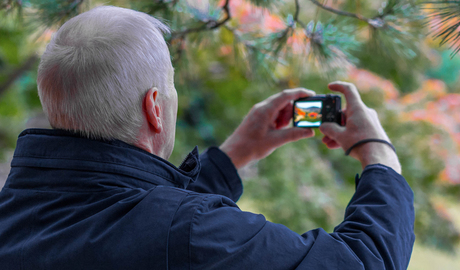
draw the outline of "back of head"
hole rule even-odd
[[[38,90],[41,102],[52,127],[62,129],[77,131],[90,138],[117,139],[130,143],[135,142],[142,123],[142,99],[149,88],[156,87],[163,93],[167,94],[172,84],[172,67],[169,52],[162,34],[170,30],[157,19],[143,13],[117,7],[103,6],[78,15],[64,24],[53,37],[41,59],[38,71]]]

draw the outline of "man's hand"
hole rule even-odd
[[[323,142],[330,148],[338,148],[342,147],[345,151],[354,144],[359,141],[366,139],[381,139],[390,142],[388,137],[381,125],[375,110],[369,108],[363,103],[355,86],[351,83],[339,82],[335,82],[328,85],[331,90],[343,93],[347,102],[347,108],[343,111],[346,124],[345,126],[340,126],[335,123],[323,123],[319,130],[325,135]],[[369,165],[379,163],[393,168],[396,172],[401,173],[401,167],[396,153],[386,144],[375,142],[369,142],[356,147],[351,151],[350,155],[361,162],[363,168]]]
[[[296,141],[300,139],[314,136],[314,131],[310,129],[300,128],[285,128],[289,123],[292,117],[293,106],[292,101],[296,99],[316,95],[313,91],[300,88],[285,90],[280,93],[274,95],[255,105],[232,135],[220,146],[220,149],[228,155],[237,169],[243,167],[251,161],[261,159],[267,156],[277,148],[289,142]]]

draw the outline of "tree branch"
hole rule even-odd
[[[36,55],[31,55],[24,63],[24,64],[14,71],[3,84],[0,85],[0,95],[8,89],[23,73],[31,69],[33,65],[37,62],[38,58]]]
[[[225,12],[226,18],[219,22],[215,25],[210,28],[210,30],[215,29],[219,27],[224,24],[231,19],[230,11],[229,8],[229,4],[230,0],[226,0],[225,5],[224,3],[223,9]]]
[[[224,6],[221,8],[224,10],[225,14],[225,18],[220,21],[214,21],[214,20],[207,22],[202,25],[198,27],[186,29],[186,30],[176,33],[172,33],[171,35],[171,39],[174,39],[179,38],[191,33],[196,32],[213,30],[218,28],[223,25],[228,21],[231,19],[230,11],[229,8],[229,4],[230,0],[226,0]]]
[[[225,13],[225,18],[220,21],[209,21],[198,27],[192,28],[187,29],[183,31],[171,34],[170,41],[179,40],[178,45],[176,51],[176,56],[173,60],[173,64],[178,63],[183,53],[183,48],[185,40],[186,35],[195,32],[207,31],[216,29],[222,26],[231,19],[229,4],[230,0],[226,0],[222,8]]]
[[[294,17],[294,21],[298,23],[299,23],[302,28],[306,28],[306,24],[298,18],[300,11],[300,9],[299,0],[295,0],[295,5],[296,9]]]
[[[338,15],[343,16],[351,17],[357,19],[358,19],[367,23],[369,23],[370,19],[363,16],[359,14],[352,13],[340,10],[335,9],[327,6],[315,0],[310,0],[312,3],[325,10]]]
[[[299,1],[297,0],[295,0],[295,8],[296,8],[294,17],[294,21],[298,21],[299,11],[300,13],[300,8]]]

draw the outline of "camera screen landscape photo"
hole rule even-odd
[[[294,126],[299,127],[319,127],[322,122],[322,113],[321,115],[322,107],[322,101],[300,101],[295,103],[294,114]]]

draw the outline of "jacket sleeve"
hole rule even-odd
[[[352,270],[361,269],[407,269],[414,241],[413,226],[414,221],[413,196],[410,188],[403,177],[391,169],[382,165],[373,165],[366,168],[363,173],[361,179],[357,179],[357,189],[346,210],[344,220],[330,235],[322,229],[313,230],[300,235],[281,225],[266,221],[263,216],[241,211],[233,202],[221,196],[209,195],[201,202],[192,219],[190,229],[190,269],[348,269]]]
[[[195,192],[215,194],[225,196],[231,199],[235,202],[239,199],[243,191],[243,188],[241,180],[236,169],[228,156],[217,147],[211,147],[204,152],[204,153],[200,155],[201,170],[198,179],[187,187],[187,189]]]

